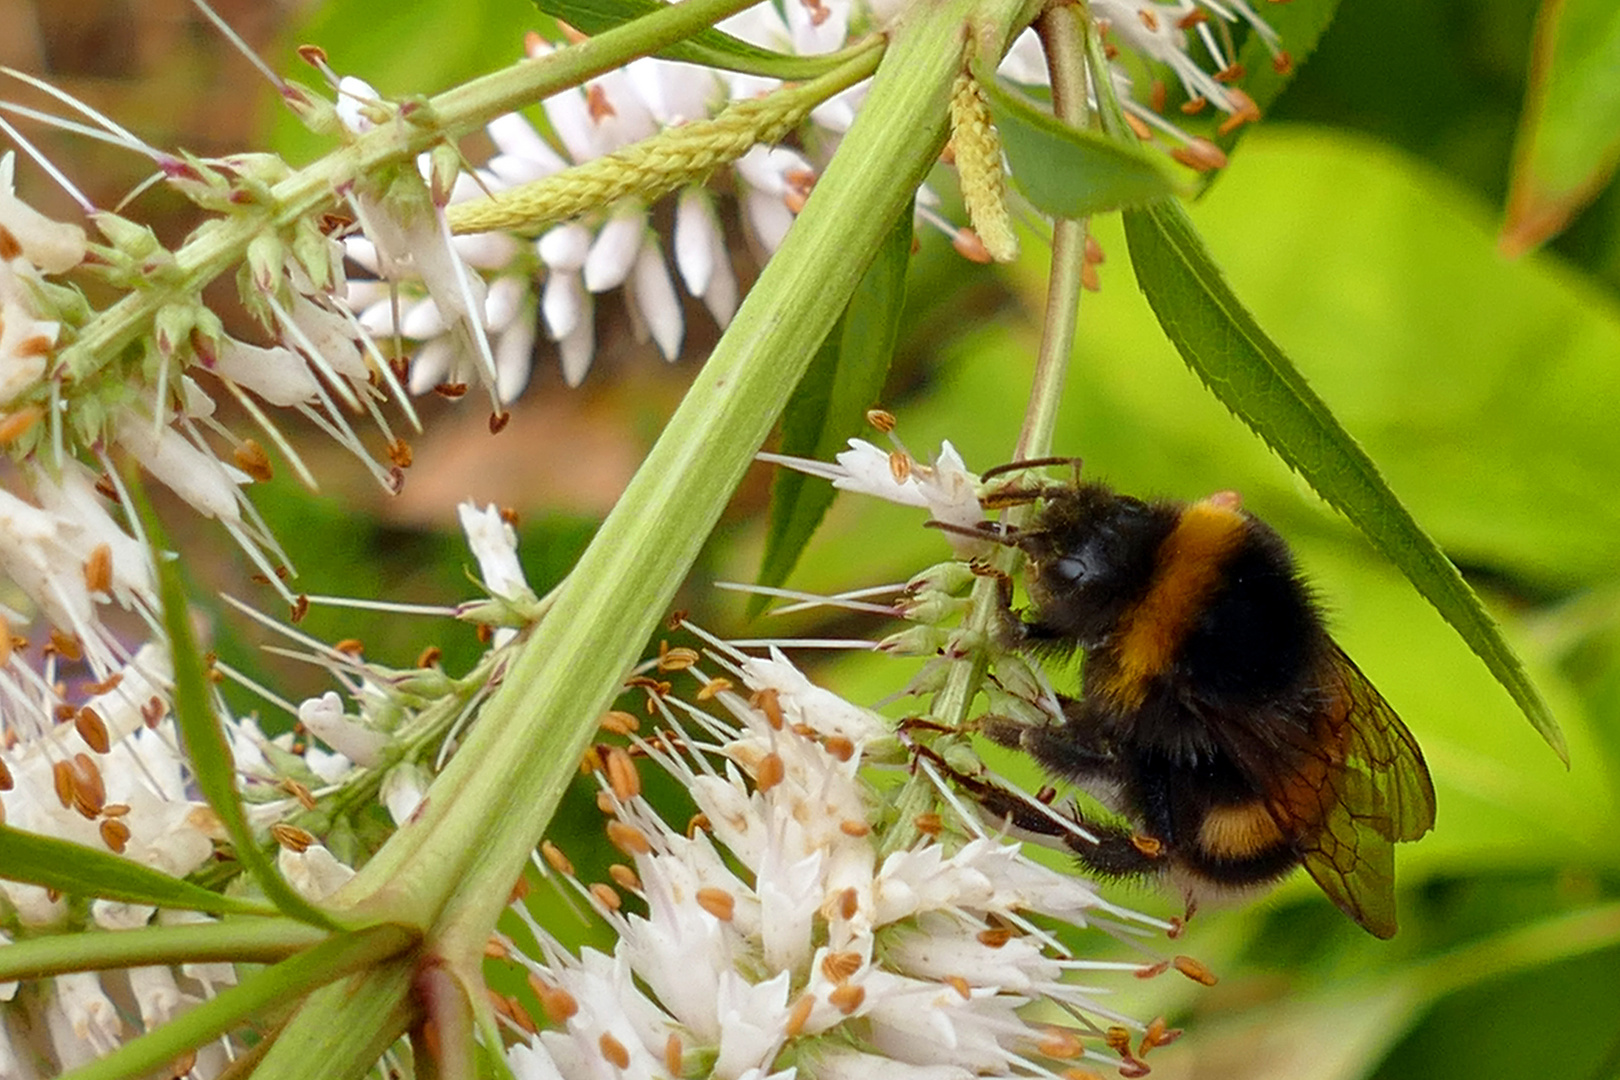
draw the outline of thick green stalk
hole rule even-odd
[[[455,941],[444,943],[447,956],[475,956],[606,710],[811,357],[844,306],[874,249],[934,160],[943,141],[946,98],[959,61],[967,1],[954,0],[897,29],[862,111],[780,250],[772,258],[682,404],[582,559],[467,741],[433,786],[421,821],[397,834],[346,890],[350,896],[376,889],[381,911],[412,922],[435,919]]]

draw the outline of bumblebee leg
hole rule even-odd
[[[1086,699],[1059,697],[1066,721],[1061,724],[1035,725],[1017,725],[1016,733],[1012,730],[1015,720],[980,727],[988,737],[1002,745],[1024,750],[1048,771],[1082,785],[1099,780],[1113,781],[1120,775],[1120,762],[1114,743],[1095,707]]]
[[[996,785],[972,778],[957,778],[969,780],[964,786],[987,813],[1022,831],[1060,839],[1086,870],[1108,877],[1138,877],[1155,875],[1164,869],[1166,850],[1162,842],[1120,825],[1095,821],[1073,811],[1063,821],[1057,811],[1044,811],[1030,804],[1030,800]]]
[[[1110,877],[1135,877],[1155,875],[1163,870],[1167,852],[1162,842],[1121,825],[1094,821],[1074,810],[1067,814],[1036,804],[1036,800],[995,783],[954,769],[940,754],[925,746],[913,743],[912,753],[931,762],[990,816],[1027,833],[1059,839],[1088,871]],[[1025,735],[1032,731],[1062,732],[1063,728],[1030,728],[1004,717],[988,717],[1003,722],[996,726],[1001,733],[1017,730]],[[1107,776],[1107,757],[1097,754],[1098,773]]]
[[[1090,821],[1076,821],[1096,838],[1093,843],[1071,832],[1065,832],[1062,840],[1086,870],[1108,877],[1138,877],[1156,875],[1165,868],[1165,848],[1161,842],[1118,825],[1102,824]]]

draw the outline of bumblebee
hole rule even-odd
[[[1084,653],[1080,696],[1059,698],[1063,722],[1037,726],[989,716],[980,725],[992,740],[1024,750],[1048,771],[1091,793],[1126,823],[1091,821],[1077,813],[1072,828],[1053,812],[979,780],[966,785],[988,809],[1026,830],[1060,837],[1086,868],[1103,875],[1164,877],[1181,887],[1191,909],[1202,896],[1264,887],[1301,865],[1344,914],[1381,939],[1396,933],[1392,844],[1420,838],[1434,823],[1436,796],[1420,748],[1391,707],[1327,633],[1321,612],[1282,538],[1226,492],[1195,503],[1141,500],[1076,481],[1003,496],[1000,505],[1041,500],[1030,525],[985,534],[1024,552],[1030,609],[1018,615],[1007,605],[1008,644],[1041,655]]]

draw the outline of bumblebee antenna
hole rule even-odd
[[[986,521],[981,523],[979,527],[969,527],[935,519],[931,519],[923,524],[925,528],[932,528],[952,534],[979,540],[985,540],[1009,546],[1018,546],[1017,530],[1013,527]]]
[[[1048,456],[1043,457],[1017,460],[990,468],[981,474],[981,481],[1011,472],[1057,465],[1072,465],[1076,481],[1080,477],[1083,465],[1083,459],[1077,456]]]

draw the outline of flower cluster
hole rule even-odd
[[[181,878],[208,864],[226,835],[214,811],[197,795],[170,711],[172,673],[166,649],[149,643],[72,705],[58,689],[17,683],[29,670],[14,657],[0,673],[7,688],[0,759],[0,821],[26,832],[96,848]],[[53,979],[0,985],[0,1078],[52,1075],[88,1063],[140,1031],[153,1029],[237,981],[232,963],[213,962],[65,974]],[[272,741],[251,720],[226,717],[225,730],[252,821],[264,828],[290,815],[322,785],[341,781],[352,769],[347,759],[307,745],[294,752],[290,733]],[[107,899],[84,904],[38,885],[0,879],[0,943],[52,934],[119,930],[202,921],[202,915]],[[221,1041],[199,1053],[197,1068],[214,1075],[228,1063],[231,1048]],[[306,859],[287,866],[296,882]]]
[[[31,834],[86,845],[180,878],[204,871],[228,837],[222,823],[199,793],[171,713],[173,675],[167,647],[148,642],[97,681],[69,689],[61,673],[75,666],[61,643],[45,647],[46,669],[36,672],[21,645],[13,642],[0,669],[0,822]],[[397,825],[417,810],[430,777],[426,760],[494,679],[486,671],[510,653],[511,633],[493,633],[484,676],[461,689],[430,667],[397,673],[360,660],[353,644],[329,648],[289,627],[274,627],[329,670],[358,708],[352,711],[331,691],[293,706],[266,695],[272,704],[295,711],[301,732],[268,737],[252,718],[232,716],[219,696],[213,701],[234,761],[235,779],[251,828],[277,842],[280,873],[308,900],[322,901],[353,877],[353,836],[340,855],[297,823],[357,793],[381,803]],[[52,979],[0,983],[0,1080],[51,1075],[89,1063],[141,1032],[154,1029],[237,981],[233,964],[216,962],[67,974]],[[0,879],[0,947],[17,940],[90,930],[114,931],[203,920],[204,916],[128,902],[82,901],[36,884]],[[463,525],[486,582],[487,598],[437,613],[488,624],[533,618],[535,600],[515,559],[516,535],[494,510],[461,507]],[[227,1037],[201,1050],[192,1065],[198,1076],[218,1075],[241,1048]],[[216,663],[219,673],[258,690],[227,665]]]
[[[629,744],[598,749],[599,804],[608,817],[606,836],[627,860],[611,868],[611,882],[581,882],[563,851],[547,846],[548,867],[611,925],[618,937],[612,953],[567,951],[521,900],[513,906],[540,946],[536,957],[508,945],[506,955],[524,966],[550,1023],[537,1033],[514,1002],[507,1014],[532,1033],[507,1052],[514,1073],[529,1080],[607,1075],[753,1077],[808,1075],[833,1078],[1055,1075],[1085,1062],[1141,1076],[1143,1054],[1173,1037],[1159,1020],[1147,1026],[1100,1004],[1101,989],[1071,981],[1074,973],[1107,970],[1154,974],[1164,963],[1093,961],[1076,954],[1054,922],[1120,936],[1153,921],[1105,902],[1085,880],[1041,866],[966,815],[950,826],[934,811],[934,788],[922,773],[880,795],[870,781],[898,749],[887,721],[810,683],[784,656],[747,657],[716,641],[710,655],[727,673],[710,676],[692,649],[668,649],[661,671],[684,671],[699,687],[691,703],[656,687],[650,700],[663,726],[644,738],[632,714],[611,713],[609,727],[629,734]],[[642,794],[637,760],[650,760],[677,779],[698,807],[689,827],[673,826]],[[1037,1001],[1060,1005],[1062,1023],[1025,1016]]]

